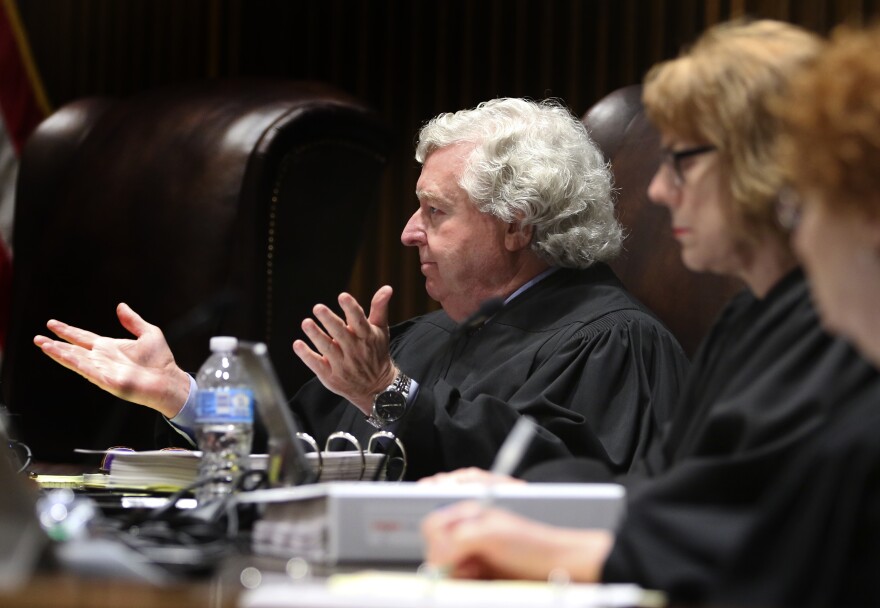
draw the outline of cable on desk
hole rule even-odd
[[[99,531],[113,536],[129,547],[142,553],[152,560],[162,562],[170,557],[190,559],[196,568],[209,568],[232,550],[239,547],[239,528],[242,516],[238,508],[246,508],[247,519],[254,517],[253,506],[239,507],[233,498],[235,492],[259,489],[267,484],[267,472],[260,470],[247,470],[240,476],[231,494],[192,509],[174,509],[179,500],[191,494],[200,486],[216,480],[210,479],[197,481],[170,496],[166,505],[145,513],[132,514],[124,518],[102,520],[103,529]]]

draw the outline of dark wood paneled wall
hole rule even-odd
[[[463,108],[496,96],[559,97],[578,115],[610,90],[639,81],[650,64],[673,55],[709,24],[744,15],[788,20],[824,33],[841,21],[865,22],[878,12],[880,0],[197,0],[17,0],[50,100],[56,107],[85,95],[124,95],[166,83],[227,76],[256,75],[327,81],[365,100],[381,114],[394,132],[394,156],[385,177],[380,208],[368,230],[351,289],[364,304],[383,282],[395,286],[391,320],[399,320],[434,308],[425,295],[415,253],[400,246],[399,233],[415,206],[413,194],[418,168],[412,157],[414,135],[421,123],[438,113]]]

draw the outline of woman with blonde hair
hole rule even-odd
[[[786,88],[791,76],[816,59],[823,45],[818,37],[792,25],[770,21],[723,24],[707,31],[688,52],[649,71],[643,94],[647,115],[660,131],[664,158],[649,188],[650,199],[669,208],[673,232],[681,246],[683,263],[691,270],[739,277],[748,288],[727,306],[697,354],[673,420],[654,454],[643,463],[647,479],[630,478],[625,518],[616,532],[562,529],[531,522],[511,514],[466,503],[434,514],[422,525],[428,542],[427,560],[460,576],[544,578],[553,570],[565,570],[575,581],[634,582],[668,592],[678,600],[700,600],[716,583],[743,530],[759,515],[755,505],[779,480],[780,469],[793,453],[817,433],[837,398],[870,387],[880,400],[880,385],[876,372],[846,345],[823,332],[809,300],[806,283],[774,210],[783,175],[774,158],[778,122],[772,114],[770,101]]]
[[[780,164],[792,187],[780,203],[780,217],[791,230],[796,251],[804,266],[825,328],[847,338],[876,365],[880,364],[880,166],[880,27],[863,30],[844,28],[835,31],[830,45],[815,66],[796,78],[790,91],[775,108],[784,127],[780,139]],[[762,517],[749,528],[724,584],[714,595],[719,601],[740,605],[755,603],[778,606],[880,606],[877,572],[880,567],[880,399],[870,391],[856,398],[839,401],[819,436],[804,447],[761,506]]]

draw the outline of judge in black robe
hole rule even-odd
[[[880,156],[880,70],[876,61],[880,52],[880,28],[840,28],[820,58],[798,79],[777,111],[783,126],[779,152],[792,189],[782,201],[795,248],[809,276],[812,293],[826,327],[849,340],[875,365],[880,366],[880,205],[877,160]],[[800,449],[761,504],[761,515],[743,534],[736,553],[724,568],[725,577],[709,597],[713,604],[777,606],[880,606],[880,419],[880,394],[869,391],[849,399],[842,394],[828,421],[814,439]]]
[[[646,587],[668,590],[676,598],[687,600],[700,599],[723,570],[723,566],[746,528],[763,515],[762,494],[785,479],[782,467],[823,431],[838,402],[868,392],[880,402],[880,376],[846,343],[823,332],[802,273],[798,269],[787,276],[761,300],[744,291],[728,305],[696,355],[676,415],[658,449],[640,465],[640,475],[625,480],[628,486],[627,514],[616,536],[614,548],[606,560],[602,577],[604,582],[635,581]]]
[[[568,454],[591,456],[619,472],[627,471],[667,417],[685,367],[683,354],[671,335],[626,293],[605,264],[620,250],[621,228],[615,219],[607,165],[580,122],[563,108],[516,99],[501,99],[432,120],[421,129],[415,157],[424,164],[415,191],[420,203],[402,232],[402,243],[418,249],[427,291],[444,309],[397,328],[392,345],[384,341],[388,290],[379,288],[367,314],[349,297],[341,296],[342,317],[324,306],[315,306],[315,319],[304,320],[303,329],[310,342],[294,341],[294,352],[314,371],[323,388],[312,382],[295,398],[304,425],[321,439],[339,428],[363,437],[372,431],[363,420],[374,408],[376,392],[408,375],[418,383],[417,395],[407,403],[404,416],[387,427],[401,437],[409,456],[408,477],[414,478],[467,465],[487,467],[520,414],[532,414],[542,428],[526,462]],[[455,332],[455,324],[464,322],[492,297],[511,301],[476,332]]]
[[[878,391],[868,391],[856,398],[839,403],[833,416],[812,443],[803,448],[779,477],[778,484],[757,507],[759,517],[743,530],[736,554],[722,569],[723,577],[707,597],[713,604],[779,606],[880,606],[880,587],[877,576],[880,565],[880,402]]]
[[[542,427],[523,464],[570,454],[597,459],[611,470],[623,473],[639,460],[670,415],[688,364],[680,347],[665,327],[629,294],[606,265],[599,263],[587,269],[560,269],[523,292],[481,327],[464,332],[441,310],[396,326],[392,332],[392,356],[405,373],[419,382],[418,394],[395,432],[402,439],[409,457],[408,477],[415,478],[464,466],[489,467],[502,442],[520,415],[531,415]],[[314,380],[305,386],[293,401],[304,427],[320,439],[339,429],[355,434],[363,443],[375,430],[359,411]]]
[[[295,340],[292,349],[317,376],[297,395],[295,406],[305,427],[321,443],[333,431],[349,431],[364,440],[374,431],[367,419],[400,435],[408,456],[407,476],[413,478],[466,465],[488,466],[519,414],[532,414],[542,427],[528,461],[569,454],[594,457],[616,471],[627,471],[668,416],[686,368],[685,356],[671,335],[625,291],[605,264],[620,252],[623,233],[614,211],[611,175],[605,159],[578,118],[557,103],[496,98],[473,109],[438,116],[421,129],[415,157],[423,166],[415,189],[419,204],[400,235],[403,244],[418,250],[427,293],[444,309],[396,327],[392,343],[388,323],[389,285],[378,288],[367,313],[350,294],[339,294],[340,313],[321,303],[301,325],[307,340]],[[137,340],[110,340],[53,320],[47,324],[62,340],[37,336],[34,341],[50,357],[116,395],[157,410],[181,428],[193,429],[195,381],[176,365],[162,333],[125,305],[116,312]],[[504,308],[475,331],[458,331],[456,327],[493,299],[508,301]],[[389,398],[403,417],[380,416],[375,404],[379,394]]]

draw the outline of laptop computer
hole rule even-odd
[[[287,400],[268,354],[268,347],[262,342],[239,342],[237,354],[242,361],[251,379],[257,409],[268,436],[268,447],[269,462],[267,468],[269,485],[273,487],[282,487],[312,483],[317,480],[316,472],[306,456],[301,441],[297,435],[299,429],[289,408]]]

